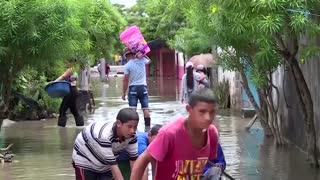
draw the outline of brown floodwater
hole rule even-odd
[[[263,132],[258,123],[254,126],[250,132],[245,131],[245,127],[249,120],[225,112],[217,116],[217,126],[219,130],[221,144],[226,158],[227,164],[226,172],[235,178],[241,180],[299,180],[303,179],[310,180],[320,180],[320,171],[310,168],[303,153],[293,146],[285,148],[276,148],[272,140],[263,138]],[[0,147],[4,147],[10,143],[14,143],[12,150],[16,155],[13,162],[0,165],[0,180],[70,180],[75,179],[74,172],[71,162],[71,157],[73,145],[76,135],[82,129],[75,127],[74,119],[70,116],[66,129],[56,127],[56,119],[51,119],[40,121],[30,121],[18,122],[2,128],[0,135]],[[179,85],[181,83],[175,80],[158,78],[159,79],[149,79],[149,87],[151,116],[153,124],[164,124],[182,115],[186,115],[185,106],[179,103],[178,99]],[[93,121],[114,121],[117,113],[120,108],[127,107],[127,102],[121,99],[122,77],[111,78],[109,82],[103,83],[97,80],[94,84],[94,92],[97,108],[94,114],[88,115],[87,120],[87,124]],[[143,121],[138,125],[138,130],[144,131]],[[143,118],[142,111],[139,110],[140,117]]]

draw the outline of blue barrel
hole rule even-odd
[[[50,97],[55,98],[60,98],[65,96],[69,94],[70,92],[70,88],[71,86],[69,82],[67,81],[57,81],[55,82],[49,83],[45,88],[45,90],[48,94]]]

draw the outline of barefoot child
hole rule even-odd
[[[73,164],[75,168],[76,180],[123,180],[123,177],[116,160],[121,151],[125,150],[129,157],[131,168],[138,155],[136,131],[139,119],[137,112],[131,108],[124,108],[119,111],[116,122],[112,123],[103,121],[99,122],[95,122],[88,126],[81,132],[78,135],[75,141],[72,158],[73,160]]]
[[[200,179],[204,168],[209,159],[215,159],[217,155],[218,135],[216,127],[212,124],[215,118],[217,106],[215,98],[212,91],[208,89],[201,89],[191,94],[187,107],[186,108],[189,114],[188,117],[181,117],[173,121],[162,127],[159,133],[152,143],[148,147],[146,151],[138,158],[132,170],[131,180],[140,180],[148,163],[152,162],[156,162],[155,180],[171,180],[194,179]]]

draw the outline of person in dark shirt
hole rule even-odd
[[[73,58],[72,58],[66,61],[65,61],[65,62],[68,68],[62,75],[55,80],[56,81],[62,81],[64,80],[69,82],[71,86],[70,89],[70,93],[65,96],[64,97],[62,102],[61,103],[59,110],[58,126],[63,127],[65,127],[67,122],[67,118],[66,113],[69,108],[75,119],[76,125],[77,126],[84,126],[84,119],[80,112],[79,113],[79,109],[77,105],[77,101],[79,93],[77,87],[77,85],[78,73],[76,72],[74,67],[77,65],[77,59]]]
[[[105,71],[107,79],[108,81],[109,79],[109,77],[110,67],[108,63],[106,63],[105,66]]]

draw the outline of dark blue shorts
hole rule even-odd
[[[137,105],[139,99],[139,101],[142,109],[147,109],[148,107],[148,95],[147,86],[143,85],[131,85],[133,86],[129,86],[128,98],[129,104],[130,107],[137,108]]]

